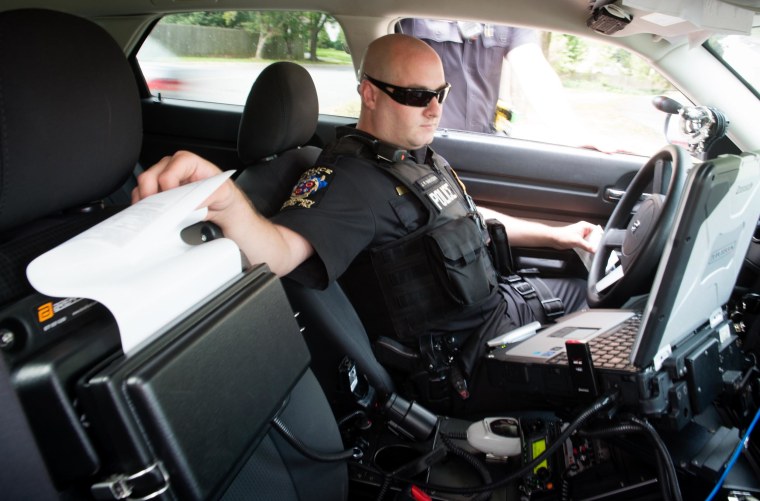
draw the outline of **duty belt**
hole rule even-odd
[[[563,316],[565,312],[562,300],[554,295],[547,285],[539,277],[531,277],[529,278],[516,274],[505,277],[506,282],[517,292],[521,295],[533,312],[536,317],[541,323],[552,322],[557,318]],[[523,270],[524,273],[536,273],[532,270]]]

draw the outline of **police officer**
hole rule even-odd
[[[219,225],[227,236],[235,241],[252,264],[265,263],[278,275],[287,275],[317,288],[344,275],[367,283],[361,295],[384,309],[396,334],[409,345],[436,344],[427,355],[447,366],[458,355],[452,368],[469,377],[486,340],[534,318],[521,296],[508,287],[500,287],[485,250],[482,220],[451,167],[430,148],[448,90],[439,56],[427,44],[407,35],[394,34],[379,38],[369,45],[362,66],[358,89],[363,103],[356,128],[341,129],[337,143],[327,147],[315,165],[304,173],[281,210],[271,221],[257,213],[245,195],[229,181],[207,199],[208,219]],[[213,175],[220,170],[209,162],[186,151],[161,160],[139,177],[133,200]],[[503,221],[513,244],[594,250],[585,238],[595,227],[584,222],[562,227],[550,227],[480,210]],[[567,312],[584,304],[585,283],[567,285],[553,292],[564,300]]]
[[[573,145],[587,145],[591,139],[582,120],[573,111],[560,79],[544,55],[537,31],[532,29],[483,23],[429,19],[407,18],[399,22],[398,31],[421,39],[434,48],[441,58],[446,79],[453,87],[439,124],[440,128],[486,133],[504,132],[509,135]],[[506,62],[509,70],[508,77],[503,82],[502,68]],[[516,107],[519,123],[512,125]],[[566,126],[571,116],[573,127]],[[497,105],[503,98],[505,102]]]
[[[524,49],[539,48],[538,33],[531,29],[467,22],[456,22],[444,20],[407,18],[399,22],[400,32],[422,39],[437,51],[441,58],[446,79],[452,84],[452,90],[439,124],[443,128],[489,133],[493,132],[493,122],[501,84],[503,60],[520,47]],[[533,65],[541,63],[532,52]],[[543,56],[539,49],[537,55]]]

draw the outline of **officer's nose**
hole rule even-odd
[[[440,103],[437,97],[433,97],[428,104],[425,109],[426,116],[438,116],[441,114],[443,105]]]

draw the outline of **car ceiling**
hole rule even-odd
[[[591,5],[611,2],[607,0],[543,0],[539,1],[513,0],[467,0],[416,0],[412,2],[402,2],[398,0],[375,0],[371,2],[350,0],[288,0],[286,8],[294,10],[314,10],[328,12],[339,21],[355,29],[347,33],[349,45],[356,51],[361,51],[369,41],[385,33],[396,19],[403,17],[446,17],[459,19],[488,20],[496,23],[530,27],[594,37],[601,37],[585,26]],[[282,9],[282,0],[108,0],[68,0],[63,3],[59,0],[3,0],[0,10],[35,7],[63,10],[96,20],[108,30],[128,52],[139,40],[134,39],[157,17],[166,13],[199,10]],[[627,46],[651,59],[658,59],[662,54],[648,52],[657,49],[651,42],[651,33],[669,39],[669,44],[662,46],[666,51],[683,41],[673,40],[675,34],[671,28],[661,27],[639,20],[640,16],[635,15],[632,22],[621,34],[625,38],[614,42]],[[729,3],[760,11],[760,0],[724,0]],[[641,42],[636,41],[638,34],[644,35]]]
[[[354,0],[289,0],[286,8],[294,10],[314,10],[330,12],[334,17],[355,16],[359,10],[362,16],[377,18],[388,18],[412,15],[434,17],[443,11],[448,16],[464,19],[470,17],[520,25],[540,25],[555,30],[584,26],[591,5],[612,2],[601,0],[543,0],[539,2],[522,0],[471,0],[464,2],[457,0],[416,0],[412,2],[403,2],[396,0],[379,0],[358,3]],[[63,4],[58,0],[3,0],[0,10],[29,7],[62,9],[87,17],[137,16],[195,10],[282,9],[283,2],[279,0],[110,0],[106,2],[99,0],[70,0]],[[760,0],[718,0],[725,3],[760,12]]]

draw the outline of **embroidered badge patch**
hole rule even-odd
[[[333,170],[326,167],[315,167],[304,172],[294,188],[288,200],[284,202],[282,209],[292,207],[311,208],[321,199],[333,175]]]

